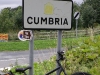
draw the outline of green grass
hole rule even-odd
[[[10,41],[8,42],[0,42],[0,51],[19,51],[28,50],[29,48],[29,41]],[[34,50],[47,49],[52,48],[56,48],[57,46],[57,39],[53,39],[49,40],[34,40]],[[76,43],[80,40],[81,41],[85,38],[65,38],[67,39],[62,39],[62,46],[64,47],[68,47],[77,46],[77,44]]]
[[[0,42],[0,51],[14,51],[27,50],[29,49],[29,41],[19,41],[15,42],[17,41],[13,42],[9,41],[11,42]],[[35,50],[44,49],[51,48],[55,48],[56,46],[57,41],[55,40],[35,40],[34,43],[34,48]]]
[[[28,42],[0,42],[0,51],[9,51],[22,50],[27,50],[28,48]]]

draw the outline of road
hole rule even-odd
[[[14,66],[18,64],[18,65],[22,65],[29,64],[29,51],[15,51],[13,52],[0,52],[0,67],[1,69],[5,67],[10,67],[12,64]],[[34,60],[33,58],[34,62],[38,62],[38,61],[42,62],[44,60],[49,60],[51,56],[55,55],[57,50],[58,49],[51,49],[47,50],[34,50],[34,55],[33,56]]]

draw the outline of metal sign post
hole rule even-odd
[[[32,38],[29,42],[29,52],[30,50],[29,59],[29,66],[31,66],[31,69],[29,69],[29,75],[33,75],[34,71],[33,73],[33,58],[34,48],[33,44],[34,46],[33,42],[34,44],[34,38],[32,36]],[[33,34],[33,31],[32,32]]]
[[[77,37],[77,31],[78,19],[76,19],[76,39]]]
[[[58,30],[58,40],[57,47],[57,51],[58,52],[60,52],[61,51],[62,43],[62,30]],[[59,75],[59,70],[57,70],[56,75]],[[59,59],[59,57],[58,53],[57,54],[57,59]],[[57,66],[58,67],[59,67],[58,63]]]
[[[20,32],[19,30],[18,37],[21,41],[24,41],[29,40],[29,67],[30,65],[31,69],[29,69],[29,75],[33,75],[33,52],[34,54],[33,50],[34,52],[33,48],[34,50],[33,46],[34,48],[33,43],[34,43],[33,32],[32,30],[21,30]]]
[[[75,20],[76,18],[76,38],[77,36],[77,31],[78,19],[80,15],[80,13],[79,12],[75,12],[74,15]]]

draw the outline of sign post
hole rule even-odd
[[[76,39],[77,37],[77,31],[78,19],[76,19]]]
[[[33,61],[34,48],[33,41],[34,43],[33,31],[31,30],[25,30],[23,33],[24,36],[23,37],[28,40],[29,40],[29,66],[31,66],[31,69],[29,71],[29,75],[33,75],[34,71],[33,73],[33,67],[34,69],[33,65],[34,59]]]
[[[61,39],[62,35],[62,30],[70,30],[72,26],[72,21],[73,5],[73,1],[65,0],[23,0],[22,4],[23,2],[23,28],[25,29],[29,29],[33,30],[31,29],[38,30],[36,29],[42,30],[40,29],[44,30],[47,29],[51,30],[49,29],[54,30],[58,30],[58,42],[57,47],[58,45],[57,51],[58,53],[61,49],[61,44],[62,40],[61,42],[62,37]],[[33,43],[31,42],[34,42],[33,37],[30,41],[30,66],[34,66],[32,65],[33,63],[33,50],[32,52],[33,48]],[[33,73],[33,67],[30,71],[30,74],[28,75],[33,75],[32,71]],[[57,71],[57,75],[59,75],[59,71]],[[57,55],[57,60],[59,57],[59,55]],[[57,65],[58,67],[58,64]]]
[[[29,52],[30,50],[29,59],[29,66],[31,66],[31,69],[29,71],[29,75],[34,75],[33,72],[34,74],[33,70],[34,66],[33,68],[33,61],[34,63],[33,59],[34,49],[33,41],[34,43],[34,39],[33,36],[29,43]],[[33,33],[33,32],[32,31],[32,33]]]
[[[29,71],[29,75],[33,75],[33,52],[34,54],[33,50],[34,48],[33,43],[34,41],[33,34],[32,30],[21,30],[20,32],[19,30],[18,37],[21,41],[24,41],[29,40],[29,66],[31,66],[31,69]]]
[[[61,51],[62,43],[62,30],[58,30],[58,39],[57,48],[57,52],[60,52]],[[59,71],[60,72],[58,69],[56,75],[59,75]],[[57,54],[57,59],[59,59],[59,54]],[[58,63],[57,66],[58,67],[59,67]]]
[[[74,15],[75,20],[76,18],[76,38],[77,36],[77,31],[78,19],[80,15],[80,13],[79,12],[75,12]]]

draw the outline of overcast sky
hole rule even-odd
[[[22,4],[22,0],[0,0],[0,10],[6,7],[10,7],[14,8],[18,6],[21,6]],[[82,3],[83,0],[72,0],[75,1],[78,3]]]

